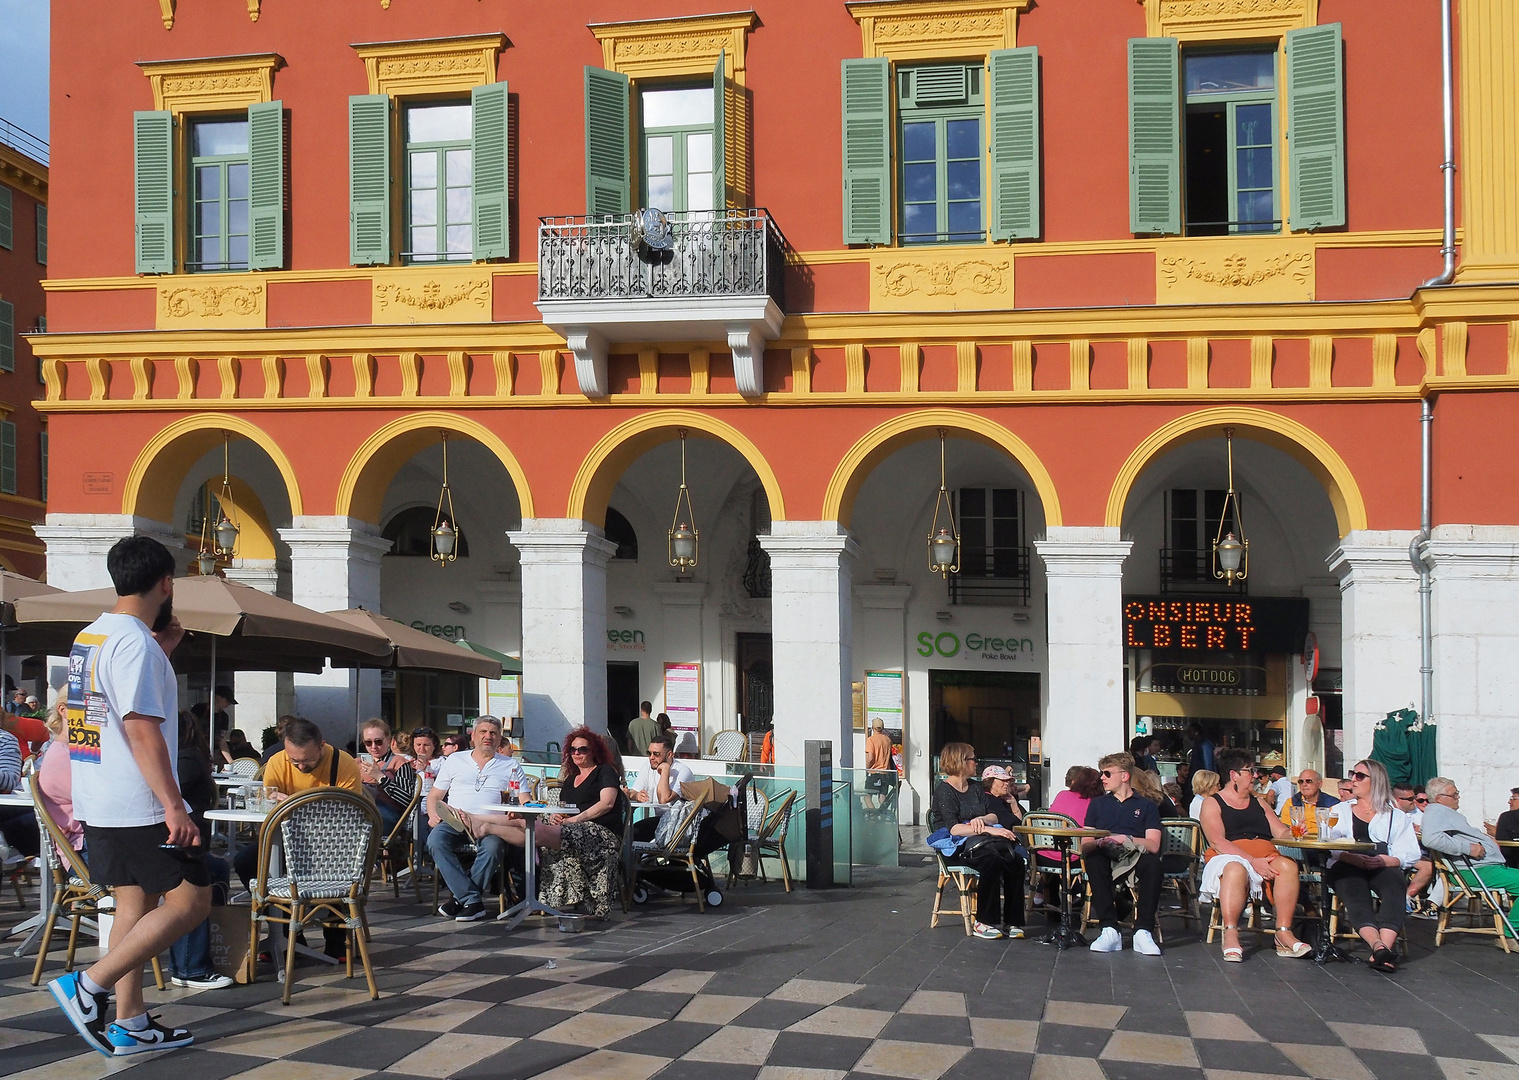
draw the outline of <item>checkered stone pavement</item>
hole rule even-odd
[[[1391,979],[1354,964],[1319,969],[1258,948],[1242,965],[1223,965],[1218,950],[1168,919],[1164,957],[1059,953],[1035,940],[1000,942],[965,938],[956,923],[926,928],[932,877],[925,866],[858,873],[855,888],[813,893],[757,887],[734,890],[722,907],[701,914],[676,898],[659,899],[598,931],[568,936],[548,927],[505,933],[493,923],[455,924],[428,916],[414,904],[375,901],[373,950],[383,996],[376,1002],[334,968],[302,966],[291,1006],[283,1006],[273,977],[223,991],[149,991],[150,1006],[166,1021],[192,1028],[194,1048],[113,1063],[85,1049],[44,990],[28,985],[30,963],[3,956],[0,974],[0,1074],[40,1080],[87,1080],[141,1069],[146,1080],[350,1080],[417,1077],[493,1080],[838,1080],[873,1077],[907,1080],[1262,1080],[1268,1076],[1340,1080],[1519,1080],[1519,958],[1472,940],[1432,950],[1429,924],[1414,924],[1410,962]]]

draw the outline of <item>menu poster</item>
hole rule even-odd
[[[701,667],[699,663],[667,663],[665,669],[664,711],[668,714],[677,739],[676,754],[698,756],[701,752],[700,737]]]
[[[497,680],[485,680],[485,704],[484,713],[503,719],[510,727],[512,719],[522,717],[521,675],[508,674]]]
[[[867,671],[865,689],[865,723],[867,728],[873,728],[875,719],[880,719],[887,731],[899,731],[903,729],[903,673],[888,671]]]

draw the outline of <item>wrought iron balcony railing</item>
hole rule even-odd
[[[1030,554],[1028,546],[999,546],[988,548],[962,548],[960,570],[947,578],[949,604],[956,605],[1028,606],[1030,593]]]
[[[1161,548],[1159,552],[1159,581],[1161,594],[1216,594],[1223,593],[1244,595],[1248,593],[1248,584],[1243,578],[1231,584],[1212,576],[1211,551],[1186,548]]]
[[[638,238],[638,215],[546,217],[539,220],[539,300],[626,300],[701,297],[768,296],[784,311],[783,295],[786,241],[765,209],[719,211],[664,214],[670,234],[665,250],[656,250]]]

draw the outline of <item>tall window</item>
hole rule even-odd
[[[249,269],[249,126],[246,118],[197,121],[191,125],[189,137],[192,214],[190,271],[224,271]]]
[[[405,254],[408,262],[469,261],[473,253],[472,202],[472,107],[468,104],[412,105],[405,110],[405,135],[407,170],[406,212],[409,249]]]
[[[10,421],[0,421],[0,493],[12,495],[17,494],[17,425]]]
[[[958,521],[962,544],[960,568],[961,576],[1006,578],[1019,576],[1019,552],[1022,545],[1021,520],[1021,493],[1016,489],[960,488],[958,492]]]
[[[983,68],[980,64],[901,68],[896,72],[900,120],[900,201],[901,239],[904,244],[981,242],[984,238],[983,188],[984,122]]]
[[[711,85],[699,87],[652,89],[640,92],[642,133],[643,205],[669,212],[709,212],[714,209],[714,92]]]
[[[1185,104],[1186,232],[1190,235],[1217,235],[1279,231],[1281,217],[1276,189],[1277,105],[1276,53],[1267,51],[1236,53],[1186,53],[1183,58]]]
[[[1162,559],[1162,576],[1175,581],[1211,581],[1211,557],[1212,543],[1217,533],[1227,494],[1224,489],[1170,489],[1166,497],[1166,551]],[[1231,509],[1224,532],[1238,532]]]

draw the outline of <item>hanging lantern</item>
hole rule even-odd
[[[928,540],[929,544],[929,568],[947,579],[948,575],[959,572],[958,563],[960,540],[955,521],[952,502],[946,487],[945,452],[946,431],[940,427],[940,484],[936,499]],[[941,509],[944,516],[944,521],[941,525]]]
[[[443,458],[442,471],[442,482],[434,524],[430,530],[431,540],[430,558],[442,566],[456,560],[460,533],[455,523],[456,519],[448,477],[447,432],[441,433]]]
[[[201,576],[211,576],[215,575],[217,561],[214,553],[203,549],[196,557],[197,570]]]
[[[206,486],[200,539],[196,561],[199,572],[204,576],[214,575],[219,561],[230,561],[235,557],[240,531],[233,515],[235,503],[231,487],[229,453],[230,436],[223,432],[223,471],[219,491],[213,496],[209,481]]]
[[[1245,538],[1238,496],[1234,488],[1232,458],[1232,428],[1225,428],[1228,468],[1228,486],[1212,548],[1213,564],[1213,576],[1230,586],[1248,577],[1249,540]]]
[[[680,428],[679,433],[681,444],[681,480],[668,537],[669,564],[681,575],[689,574],[697,565],[699,552],[699,532],[695,525],[695,516],[686,481],[686,429]]]

